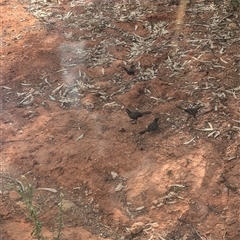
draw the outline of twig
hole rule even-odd
[[[68,160],[72,157],[76,156],[83,153],[87,151],[91,148],[93,147],[91,145],[89,148],[85,149],[85,150],[75,154],[70,155],[67,159]]]
[[[197,137],[193,137],[192,139],[188,141],[183,143],[185,145],[187,145],[194,141],[194,139]]]
[[[20,139],[5,141],[1,142],[2,144],[7,143],[13,142],[24,141],[31,141],[35,139],[33,138],[31,139]]]
[[[132,153],[131,151],[131,154],[135,153],[136,150],[140,144],[138,141],[133,151]]]
[[[205,240],[204,239],[192,225],[190,225],[192,228],[200,238],[201,240]],[[205,239],[206,240],[206,237]]]
[[[225,161],[229,162],[237,158],[235,157],[237,156],[232,156],[234,157],[231,157]]]
[[[225,235],[226,237],[226,230],[223,235],[223,240],[226,240]]]

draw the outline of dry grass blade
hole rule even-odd
[[[43,190],[55,193],[57,192],[57,190],[52,188],[38,188],[35,190]]]
[[[84,134],[81,134],[81,135],[77,137],[76,142],[83,138]]]
[[[187,145],[194,141],[196,137],[193,137],[192,139],[188,141],[183,143],[185,145]]]
[[[198,129],[197,127],[197,130],[206,132],[210,131],[214,131],[214,129],[211,123],[208,122],[209,128]]]
[[[65,84],[66,83],[62,83],[61,85],[56,88],[52,91],[53,94],[57,93]]]

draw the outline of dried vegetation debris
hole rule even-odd
[[[62,74],[67,73],[68,69],[75,66],[83,67],[88,69],[91,68],[101,67],[102,76],[91,79],[93,83],[105,78],[105,69],[113,64],[118,58],[109,52],[109,48],[119,46],[124,47],[129,53],[125,58],[120,61],[134,62],[139,57],[146,53],[157,56],[162,48],[166,48],[164,44],[156,45],[155,42],[159,37],[169,33],[166,29],[168,23],[164,21],[153,23],[142,19],[146,14],[153,13],[157,8],[152,5],[142,4],[139,0],[129,6],[125,3],[107,1],[95,3],[94,2],[74,1],[70,2],[67,7],[68,11],[61,12],[61,3],[32,1],[28,8],[36,17],[41,19],[45,25],[55,22],[56,24],[60,23],[64,25],[65,29],[64,35],[68,41],[61,46],[63,70]],[[105,98],[112,102],[111,97],[117,94],[122,94],[131,88],[131,86],[140,81],[147,81],[157,76],[159,66],[154,66],[145,69],[141,67],[140,60],[137,63],[138,74],[132,78],[131,84],[122,82],[122,74],[116,73],[112,74],[110,83],[108,87],[111,87],[111,82],[117,83],[120,87],[113,92],[110,92],[109,96]],[[126,23],[133,24],[134,28],[133,32],[124,31],[117,23]],[[147,36],[143,37],[137,34],[139,23],[148,32]],[[82,34],[77,38],[73,36],[72,32],[68,32],[68,28],[81,30]],[[93,47],[84,47],[84,40],[90,40],[96,43]],[[69,95],[65,102],[81,101],[79,98],[72,99]],[[63,96],[68,94],[64,94],[50,99],[63,101]],[[72,55],[71,62],[64,58],[65,53]],[[80,75],[79,78],[72,81],[86,82]],[[115,33],[114,36],[109,35],[107,28]],[[89,79],[89,74],[87,71],[83,73]],[[81,85],[79,91],[82,95]],[[80,13],[78,13],[79,6],[81,9]],[[85,93],[87,90],[85,84]],[[104,89],[98,89],[100,92]],[[45,15],[42,13],[45,11]]]
[[[115,106],[114,96],[125,93],[138,82],[151,80],[157,77],[163,77],[165,81],[173,80],[183,76],[185,72],[195,71],[201,73],[206,73],[202,83],[191,81],[180,87],[180,90],[185,91],[192,96],[201,91],[205,91],[207,98],[215,104],[214,109],[218,108],[217,104],[224,98],[232,97],[238,101],[239,86],[235,85],[227,86],[222,92],[220,87],[221,75],[217,78],[211,76],[211,71],[219,71],[219,75],[230,66],[235,65],[235,73],[239,71],[240,61],[236,61],[237,55],[225,55],[226,50],[237,48],[240,42],[239,33],[239,15],[235,12],[228,12],[224,6],[220,8],[211,2],[206,5],[206,1],[198,1],[187,6],[183,27],[189,29],[184,36],[176,28],[175,32],[170,32],[168,28],[170,23],[167,19],[154,21],[155,14],[161,6],[166,8],[167,2],[152,4],[146,4],[140,1],[135,1],[130,4],[123,1],[102,1],[98,2],[78,1],[65,2],[57,1],[33,1],[29,2],[28,10],[47,26],[53,23],[57,26],[63,26],[66,42],[60,46],[62,69],[56,71],[62,75],[63,82],[56,86],[50,84],[51,80],[43,79],[44,88],[40,91],[33,86],[27,91],[18,94],[20,106],[29,105],[34,102],[34,98],[38,95],[43,95],[45,91],[50,100],[59,102],[61,107],[72,107],[81,105],[81,99],[89,93],[97,94],[104,106]],[[120,72],[107,74],[106,70],[119,60],[124,64],[135,63],[136,74],[126,81],[124,77],[124,71]],[[121,58],[109,50],[118,46],[126,50],[125,56]],[[141,64],[141,56],[148,56],[153,60],[148,68]],[[101,68],[100,75],[91,76],[90,69],[96,69]],[[158,56],[167,56],[165,61],[159,64],[156,60]],[[71,70],[78,68],[78,76],[71,76]],[[131,31],[124,30],[124,23],[132,27]],[[81,34],[77,37],[71,31],[80,30]],[[86,40],[91,41],[94,46],[86,46]],[[10,92],[5,86],[4,90],[7,96]],[[155,98],[149,90],[148,98]],[[143,35],[139,32],[140,28],[145,30]],[[164,77],[160,74],[162,70],[166,73]],[[99,82],[106,82],[103,87]],[[207,25],[205,19],[210,19]],[[174,10],[170,9],[169,14]],[[231,73],[227,73],[231,78]],[[8,96],[5,100],[9,101]],[[237,82],[236,78],[233,83]]]

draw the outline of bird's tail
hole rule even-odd
[[[202,107],[204,106],[200,105],[196,107],[197,109],[204,108]]]
[[[176,107],[182,110],[186,110],[184,108],[178,105],[176,105]]]
[[[143,134],[147,132],[149,130],[146,129],[138,133],[142,135]]]
[[[146,111],[141,113],[144,115],[147,115],[153,113],[150,111]]]

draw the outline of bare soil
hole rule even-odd
[[[33,188],[33,207],[38,210],[44,236],[53,239],[52,231],[56,231],[60,212],[64,222],[61,239],[111,239],[220,240],[240,240],[240,109],[239,104],[240,80],[240,12],[222,1],[148,1],[57,1],[53,0],[39,1],[1,0],[2,31],[1,36],[1,137],[1,187],[0,240],[29,240],[34,227],[24,200],[17,191],[26,191],[30,183]],[[124,110],[128,108],[153,112],[133,123]],[[138,134],[156,117],[160,117],[158,130],[152,133]],[[195,118],[175,106],[188,108],[196,105],[202,105]],[[134,75],[128,75],[123,66],[129,68],[134,63]]]

